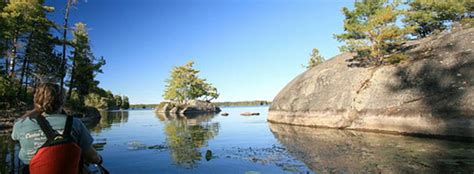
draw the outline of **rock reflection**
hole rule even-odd
[[[91,122],[86,123],[87,127],[89,128],[91,132],[98,133],[99,133],[103,130],[111,128],[113,124],[119,124],[128,123],[129,111],[115,111],[113,112],[101,112],[101,118],[102,119]]]
[[[304,127],[269,123],[270,128],[276,138],[288,149],[289,153],[306,164],[312,170],[317,173],[437,173],[437,171],[448,171],[462,173],[472,173],[474,170],[474,143],[466,143],[445,141],[441,140],[399,136],[342,130],[315,128]],[[450,147],[445,145],[450,143]]]
[[[211,121],[215,114],[193,115],[189,116],[177,115],[173,115],[161,113],[157,113],[157,116],[165,125],[164,131],[166,135],[166,143],[167,143],[174,163],[179,166],[185,168],[195,168],[201,160],[205,159],[200,149],[201,148],[207,145],[207,141],[217,136],[219,129],[219,123]]]

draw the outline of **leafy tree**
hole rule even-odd
[[[72,90],[77,90],[79,95],[80,100],[83,101],[84,96],[88,95],[91,91],[91,90],[97,86],[99,82],[95,80],[96,73],[102,73],[101,67],[105,64],[105,60],[103,58],[97,59],[94,56],[91,50],[86,25],[82,23],[77,23],[73,32],[74,39],[72,41],[74,48],[72,60],[73,64],[71,72],[71,78],[69,82],[69,87],[68,98],[70,98]]]
[[[324,57],[320,55],[319,50],[317,48],[313,48],[311,55],[310,53],[310,58],[307,66],[305,66],[305,68],[310,69],[313,67],[322,63],[325,61]]]
[[[108,104],[107,98],[103,97],[98,94],[94,93],[89,93],[85,98],[85,106],[94,107],[100,110],[106,110],[110,109],[109,105]]]
[[[116,105],[117,109],[121,109],[122,107],[122,103],[123,105],[122,101],[122,97],[119,95],[115,95],[114,97],[115,103],[115,107]]]
[[[122,99],[122,109],[125,109],[126,110],[130,108],[129,98],[127,96],[123,96]]]
[[[166,79],[166,88],[163,97],[167,100],[175,101],[181,104],[191,100],[197,99],[203,97],[203,98],[214,99],[218,97],[217,89],[210,84],[205,81],[207,80],[198,77],[199,70],[196,70],[193,68],[194,62],[190,61],[182,66],[177,66],[172,69],[170,79]]]
[[[344,33],[335,36],[337,39],[346,43],[347,44],[340,49],[345,52],[352,52],[357,54],[351,61],[356,62],[359,66],[378,65],[385,63],[393,58],[402,59],[405,57],[397,55],[393,57],[389,56],[392,55],[399,49],[406,39],[406,35],[411,31],[411,28],[401,28],[395,23],[401,13],[397,8],[399,4],[397,1],[390,3],[386,0],[363,0],[361,1],[355,1],[355,10],[350,10],[347,8],[343,8],[343,12],[345,16],[344,25]]]
[[[415,28],[413,35],[422,38],[428,36],[433,33],[444,30],[449,27],[450,24],[454,22],[459,21],[463,18],[466,17],[468,12],[473,12],[474,6],[474,1],[454,0],[429,1],[425,0],[410,0],[408,3],[409,7],[406,13],[406,17],[403,21],[407,26]]]
[[[107,91],[101,88],[97,87],[96,87],[92,89],[90,94],[86,97],[86,101],[85,102],[86,106],[91,106],[93,107],[98,106],[103,110],[113,110],[122,108],[123,109],[127,109],[129,108],[128,97],[124,96],[114,95],[111,91],[107,90]],[[73,94],[70,100],[74,99],[74,91]]]

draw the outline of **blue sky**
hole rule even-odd
[[[343,18],[341,7],[352,6],[353,1],[349,0],[154,0],[94,0],[80,1],[77,7],[71,11],[71,24],[82,21],[88,25],[92,47],[96,56],[103,56],[107,61],[103,74],[99,75],[100,86],[115,93],[129,96],[131,103],[157,103],[161,101],[166,79],[173,66],[181,65],[190,60],[195,61],[195,68],[201,70],[200,76],[207,79],[218,88],[221,96],[217,101],[271,100],[290,81],[305,70],[301,65],[306,63],[312,48],[317,48],[327,58],[337,55],[339,43],[333,38],[333,34],[342,32]],[[50,16],[60,24],[65,1],[56,1],[48,3],[56,8],[56,12]]]

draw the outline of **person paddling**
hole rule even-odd
[[[25,114],[24,116],[16,120],[11,136],[15,141],[19,141],[20,145],[19,159],[26,165],[23,170],[23,173],[40,174],[66,174],[85,173],[82,163],[102,164],[102,158],[92,146],[93,138],[81,120],[62,114],[62,109],[64,102],[64,96],[61,92],[59,85],[49,83],[39,84],[34,95],[34,109]]]

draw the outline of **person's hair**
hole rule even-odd
[[[42,83],[37,86],[36,91],[34,95],[34,106],[35,110],[42,112],[49,113],[53,113],[59,111],[59,109],[63,106],[64,102],[64,96],[61,89],[60,91],[60,85],[49,83]]]

